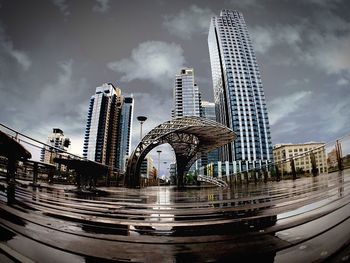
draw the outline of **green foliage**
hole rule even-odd
[[[305,173],[304,169],[302,167],[298,167],[296,170],[296,173],[299,175],[304,175]]]
[[[196,175],[191,171],[192,172],[187,173],[185,177],[185,180],[186,184],[194,184],[196,183],[196,179],[197,179]]]

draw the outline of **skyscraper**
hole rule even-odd
[[[119,161],[120,155],[118,154],[120,151],[120,117],[122,109],[123,98],[122,97],[120,88],[116,88],[110,83],[106,83],[101,86],[96,88],[95,94],[91,98],[88,113],[84,142],[83,155],[85,158],[105,164],[119,171]]]
[[[201,117],[216,121],[215,107],[215,103],[206,101],[201,101]],[[218,149],[216,149],[206,154],[202,155],[201,161],[201,165],[204,166],[205,166],[210,163],[217,163],[218,161]]]
[[[182,68],[179,74],[175,76],[174,99],[174,109],[171,117],[195,116],[200,116],[200,111],[201,99],[198,87],[194,79],[194,72],[193,68]]]
[[[226,161],[233,162],[234,170],[238,169],[244,170],[266,162],[272,158],[272,148],[268,116],[265,99],[260,73],[251,41],[243,16],[240,12],[231,10],[222,10],[220,15],[212,18],[209,31],[208,41],[212,74],[214,94],[214,100],[216,107],[216,113],[217,121],[227,126],[236,132],[237,138],[234,142],[221,148],[220,153],[220,157],[222,161]]]
[[[134,104],[134,100],[132,96],[130,97],[124,97],[122,106],[120,122],[119,129],[120,127],[119,133],[120,139],[119,137],[119,142],[118,153],[119,155],[118,160],[119,158],[118,168],[121,172],[125,173],[125,165],[126,159],[129,155],[131,151],[130,146],[131,148],[131,138],[132,124]]]
[[[215,107],[215,103],[207,101],[201,101],[201,116],[208,119],[216,121]]]
[[[194,72],[193,68],[181,68],[180,73],[175,76],[174,97],[174,109],[172,113],[173,118],[179,117],[190,116],[201,116],[201,96],[197,85],[194,78]],[[197,160],[192,166],[190,170],[198,169],[201,165],[201,161]]]

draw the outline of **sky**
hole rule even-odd
[[[0,122],[44,142],[54,127],[61,128],[72,141],[70,152],[81,155],[89,100],[98,85],[110,82],[121,88],[124,95],[133,94],[135,101],[132,148],[137,144],[140,134],[136,116],[144,115],[149,118],[144,124],[145,134],[157,125],[170,119],[173,102],[173,81],[181,67],[194,67],[195,77],[204,100],[213,101],[213,92],[207,38],[211,16],[219,15],[221,8],[242,11],[252,39],[262,77],[271,127],[272,143],[299,143],[311,141],[330,141],[350,132],[350,2],[345,0],[311,0],[307,1],[269,0],[175,0],[119,1],[105,0],[38,0],[34,1],[0,0]],[[173,158],[167,146],[159,146],[163,149],[162,162],[171,162]],[[157,164],[157,155],[154,150],[151,155]],[[162,164],[163,172],[167,168]]]

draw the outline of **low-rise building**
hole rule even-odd
[[[286,173],[291,173],[292,169],[291,170],[290,160],[293,158],[296,170],[302,171],[307,173],[311,173],[312,167],[310,156],[311,156],[311,152],[314,154],[317,168],[319,173],[324,173],[328,171],[327,166],[327,160],[325,147],[325,143],[319,142],[306,142],[308,143],[291,144],[293,143],[285,144],[278,144],[273,146],[273,152],[274,160],[281,172]]]

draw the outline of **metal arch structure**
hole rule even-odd
[[[201,155],[231,142],[236,138],[236,134],[229,128],[221,124],[209,119],[193,116],[187,116],[172,119],[157,126],[146,135],[143,138],[132,153],[128,161],[125,177],[125,186],[133,188],[140,187],[140,173],[141,163],[149,152],[154,148],[162,144],[168,143],[173,149],[175,153],[177,166],[177,185],[180,187],[184,185],[184,175],[195,161]]]

